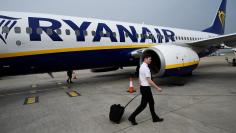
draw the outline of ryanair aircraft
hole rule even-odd
[[[212,25],[208,28],[201,31],[196,31],[164,27],[151,25],[137,24],[85,18],[79,18],[75,17],[44,14],[0,11],[0,76],[39,73],[49,73],[59,71],[85,69],[91,69],[96,72],[103,71],[115,70],[121,67],[132,66],[139,66],[143,53],[151,53],[153,61],[150,67],[154,76],[162,77],[164,76],[187,75],[192,73],[199,63],[199,58],[206,56],[214,52],[224,44],[230,47],[236,46],[236,34],[224,35],[226,6],[226,0],[222,0],[222,2]]]

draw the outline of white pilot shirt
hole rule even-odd
[[[147,77],[151,78],[151,74],[150,70],[148,66],[148,63],[147,65],[144,61],[140,67],[139,72],[139,79],[142,87],[143,86],[150,86],[148,82]]]

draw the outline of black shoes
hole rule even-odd
[[[133,125],[137,125],[138,124],[134,118],[130,117],[128,119],[131,123]],[[165,120],[162,118],[157,118],[153,119],[153,122],[163,122]]]
[[[74,83],[68,79],[67,82],[69,84]]]
[[[161,122],[165,120],[162,118],[156,118],[158,119],[153,119],[153,122]]]
[[[134,118],[133,120],[130,116],[128,119],[131,123],[133,125],[137,125],[138,124],[135,120]]]

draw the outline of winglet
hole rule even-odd
[[[211,27],[208,28],[202,31],[207,32],[208,32],[217,34],[222,35],[224,34],[225,26],[226,9],[226,6],[227,0],[222,0],[219,10],[218,10],[214,21]]]

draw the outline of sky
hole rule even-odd
[[[222,0],[115,0],[51,0],[0,0],[0,11],[36,12],[34,13],[47,13],[59,15],[65,15],[78,17],[95,18],[109,20],[130,22],[133,23],[141,23],[161,26],[172,27],[195,30],[202,30],[209,27],[212,23],[216,15],[216,13]],[[227,0],[226,26],[225,33],[236,33],[236,0]]]

